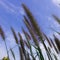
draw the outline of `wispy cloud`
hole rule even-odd
[[[7,11],[14,12],[15,14],[15,10],[10,8],[7,4],[0,0],[0,5],[4,7]]]
[[[0,0],[0,7],[1,5],[4,9],[5,8],[6,11],[11,13],[18,14],[24,14],[24,11],[21,6],[18,6],[18,7],[11,3],[12,2],[3,1],[5,0]]]
[[[60,0],[52,0],[53,3],[58,7],[60,7]]]

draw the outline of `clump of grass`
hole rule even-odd
[[[19,49],[19,52],[20,60],[37,60],[36,57],[39,57],[38,58],[38,60],[44,60],[45,60],[45,59],[42,52],[43,52],[40,46],[41,43],[43,45],[47,55],[48,60],[54,60],[51,54],[52,52],[51,53],[51,48],[55,47],[53,48],[55,49],[57,53],[59,53],[52,39],[50,39],[43,33],[39,27],[39,24],[38,26],[37,22],[30,11],[26,6],[27,5],[22,4],[23,9],[24,9],[27,16],[24,15],[23,18],[25,19],[23,21],[27,28],[29,32],[28,34],[27,30],[26,32],[24,28],[21,28],[25,38],[27,39],[24,40],[20,32],[18,32],[18,36],[15,31],[11,26],[11,30],[13,34],[15,41]],[[8,57],[7,55],[8,59],[7,60],[11,60],[9,58],[9,51],[8,51],[5,39],[6,38],[3,30],[1,26],[0,27],[0,34],[3,39],[4,40],[7,52]],[[54,34],[54,39],[57,46],[60,52],[60,43],[59,38],[58,40]],[[15,60],[16,60],[16,59],[13,49],[12,51],[12,47],[10,50],[14,59]],[[34,55],[32,47],[33,46],[36,52],[36,54],[35,52],[36,56]],[[59,19],[55,16],[53,14],[53,16],[57,21],[58,19],[59,24],[60,23]],[[46,46],[45,41],[46,40],[50,46],[48,47]],[[57,56],[54,54],[53,55],[55,59],[56,60],[58,60]],[[1,60],[6,60],[5,58],[5,57]],[[29,41],[33,41],[33,43],[32,43]],[[57,33],[59,33],[58,31]],[[18,38],[19,36],[19,40]],[[56,31],[55,30],[55,32],[56,32]],[[27,48],[28,48],[28,49],[27,50]],[[28,52],[28,50],[29,50],[29,51]]]
[[[52,59],[45,44],[43,40],[42,33],[38,26],[38,23],[37,25],[36,21],[27,7],[23,4],[22,5],[25,11],[27,16],[29,19],[27,20],[28,19],[24,20],[24,22],[30,33],[36,46],[38,47],[38,50],[40,54],[40,58],[44,60],[43,56],[41,52],[41,48],[40,50],[39,45],[38,41],[39,39],[42,43],[46,51],[47,55],[49,59],[50,60],[51,59],[52,60]],[[37,36],[39,36],[38,40],[37,37]],[[30,25],[31,23],[31,27]],[[25,16],[25,18],[26,18],[26,17]],[[27,21],[28,21],[28,22],[27,23]]]

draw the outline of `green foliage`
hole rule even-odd
[[[9,60],[8,57],[5,57],[1,60]]]

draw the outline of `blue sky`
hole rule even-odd
[[[60,8],[59,3],[60,5],[60,0],[0,0],[0,24],[3,28],[5,32],[7,39],[6,38],[7,42],[7,46],[10,42],[10,45],[7,47],[12,47],[11,45],[13,44],[13,46],[15,45],[13,36],[12,35],[10,28],[12,26],[15,30],[16,32],[20,31],[23,37],[23,35],[21,31],[21,27],[22,25],[25,29],[25,27],[22,21],[23,19],[22,15],[23,16],[25,14],[23,9],[21,5],[23,3],[27,4],[26,5],[30,10],[34,16],[38,23],[42,31],[48,35],[49,36],[51,36],[53,32],[50,28],[51,27],[52,27],[58,31],[60,30],[60,28],[58,27],[60,27],[57,22],[56,22],[52,16],[52,14],[54,14],[58,16],[59,18],[60,16]],[[4,48],[5,49],[3,41],[1,39],[0,44],[0,51],[1,49],[0,54],[0,58],[4,56],[5,56],[6,52],[5,50],[3,53]]]

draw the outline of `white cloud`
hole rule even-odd
[[[60,0],[52,0],[52,1],[56,6],[60,7]]]

